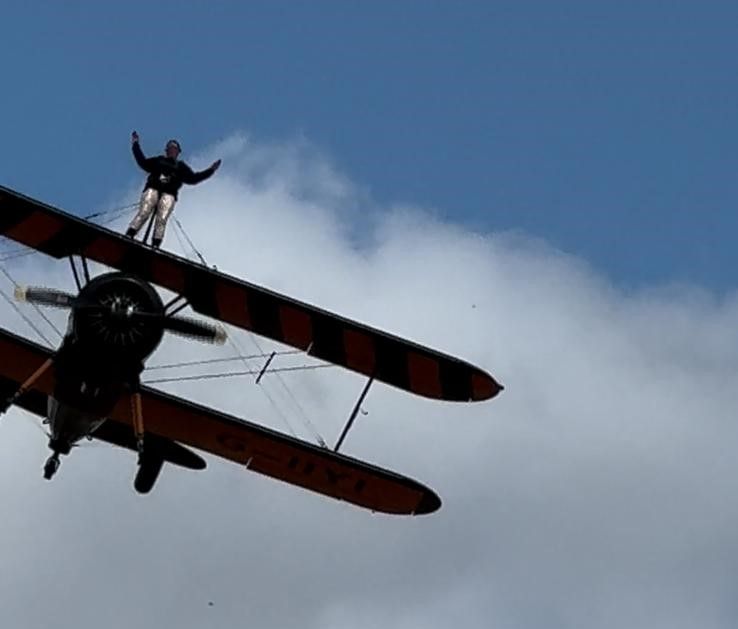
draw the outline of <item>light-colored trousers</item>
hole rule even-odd
[[[129,227],[137,233],[151,215],[152,211],[156,208],[156,216],[154,228],[153,238],[157,240],[163,240],[167,222],[170,215],[174,208],[176,201],[173,195],[166,193],[160,194],[158,191],[151,188],[146,188],[143,192],[140,200],[139,209],[137,213],[131,222]]]

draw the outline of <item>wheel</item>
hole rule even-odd
[[[150,492],[157,480],[164,463],[164,458],[148,450],[146,455],[142,457],[134,482],[135,490],[140,494],[146,494]]]
[[[49,481],[54,475],[58,469],[60,462],[56,456],[51,456],[47,461],[44,467],[44,478]]]

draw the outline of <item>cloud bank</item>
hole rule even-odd
[[[134,455],[102,446],[81,448],[66,459],[52,484],[40,479],[46,444],[35,423],[14,410],[0,422],[0,486],[5,496],[0,541],[0,620],[5,626],[46,627],[51,622],[78,627],[109,626],[368,628],[526,627],[732,627],[738,562],[738,480],[735,376],[738,366],[738,302],[735,295],[715,296],[696,287],[668,286],[635,293],[614,284],[586,264],[522,233],[473,233],[438,219],[431,210],[403,205],[380,207],[307,141],[263,145],[237,135],[190,159],[196,167],[222,155],[225,164],[213,180],[184,192],[175,214],[207,260],[222,270],[470,360],[494,374],[507,388],[495,401],[473,405],[438,404],[376,385],[345,445],[346,452],[409,475],[433,487],[445,502],[439,514],[413,519],[374,515],[249,473],[213,458],[203,474],[165,468],[155,492],[144,498],[133,493]],[[269,379],[262,388],[248,378],[166,385],[179,394],[311,439],[313,425],[332,445],[363,382],[353,375],[331,369]],[[72,286],[65,267],[34,257],[6,263],[16,278],[63,287]],[[232,353],[169,340],[151,364]],[[31,335],[17,315],[2,303],[3,324]],[[189,254],[171,225],[165,245]],[[257,349],[247,334],[234,334],[245,352]]]

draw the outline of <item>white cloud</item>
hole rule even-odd
[[[637,294],[613,285],[586,264],[521,233],[474,234],[443,222],[421,208],[379,206],[305,141],[267,147],[236,136],[191,159],[197,167],[223,155],[225,165],[212,181],[184,191],[176,213],[207,259],[221,269],[474,361],[500,379],[507,389],[494,401],[471,406],[434,403],[376,385],[345,451],[427,482],[445,501],[440,513],[417,520],[376,516],[248,473],[214,459],[204,474],[166,468],[155,491],[145,499],[133,494],[134,456],[102,447],[81,449],[66,460],[52,484],[40,480],[45,441],[31,423],[12,412],[0,426],[0,483],[5,500],[0,552],[9,567],[0,579],[0,620],[24,627],[47,626],[50,618],[76,626],[231,626],[236,623],[262,627],[503,627],[732,627],[738,520],[734,373],[738,365],[738,308],[734,294],[721,299],[692,287],[657,287]],[[332,444],[363,382],[353,376],[330,370],[284,378],[308,415]],[[272,406],[252,380],[238,379],[175,387],[179,392],[273,426],[284,426]],[[12,270],[24,279],[69,286],[66,269],[40,260]],[[281,385],[271,377],[266,388],[303,437],[311,435]],[[216,351],[178,341],[167,343],[153,363]],[[172,225],[165,244],[179,249]],[[17,321],[3,309],[3,322]]]

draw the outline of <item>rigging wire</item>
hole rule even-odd
[[[23,250],[21,251],[17,250],[13,250],[13,252],[8,252],[8,254],[0,256],[0,262],[3,262],[31,255],[38,253],[37,251],[31,250]]]
[[[303,422],[308,429],[312,432],[314,437],[322,447],[328,447],[325,441],[307,415],[304,409],[279,373],[277,371],[277,379],[292,400],[300,415],[302,415]],[[175,222],[204,266],[208,266],[204,257],[195,246],[178,218],[174,216]],[[283,418],[286,424],[290,426],[289,422],[284,414],[279,409],[266,389],[262,389],[274,408]],[[248,333],[249,339],[261,354],[265,353],[254,337],[253,333]],[[242,355],[245,353],[235,340],[229,335],[229,341],[235,346],[238,353]],[[245,366],[250,369],[247,359],[244,359]]]
[[[225,372],[209,374],[203,374],[188,376],[177,376],[144,380],[141,381],[146,384],[163,383],[217,379],[250,375],[257,375],[262,371],[255,369],[248,369],[250,370]],[[331,368],[333,365],[323,364],[314,364],[310,365],[302,365],[286,367],[279,367],[268,370],[268,373],[303,371]]]
[[[20,246],[8,249],[4,255],[0,255],[0,271],[14,287],[18,287],[19,285],[11,274],[1,263],[7,261],[39,253],[40,252],[29,247]],[[2,296],[37,335],[50,346],[54,345],[51,342],[35,323],[25,314],[15,301],[2,290]],[[89,215],[85,217],[87,219],[106,215],[115,214],[112,218],[109,217],[104,223],[110,222],[137,204],[130,204],[125,206],[121,206]],[[53,329],[61,339],[63,334],[38,304],[32,304],[32,306],[46,323]]]
[[[88,220],[113,213],[120,213],[127,210],[137,206],[139,202],[135,202],[123,206],[119,206],[105,210],[100,211],[86,215],[82,218]]]
[[[33,308],[36,310],[43,319],[56,333],[61,339],[63,335],[57,327],[50,319],[39,305],[35,303],[32,303]],[[19,287],[19,285],[14,279],[4,266],[0,265],[0,271],[11,283],[15,288]]]
[[[239,361],[244,358],[249,359],[266,358],[270,355],[262,353],[260,354],[254,354],[243,357],[240,356],[230,357],[187,361],[158,365],[147,367],[146,371],[155,370],[159,370],[209,364],[229,362]],[[275,355],[283,355],[298,354],[303,353],[299,350],[285,350],[287,351],[276,352]]]
[[[179,242],[185,257],[190,258],[179,232],[181,231],[183,235],[190,244],[193,251],[200,259],[203,265],[207,266],[204,258],[194,246],[181,224],[175,217],[174,230]],[[231,335],[227,335],[227,340],[235,349],[237,356],[230,359],[235,360],[242,361],[249,371],[253,371],[248,361],[254,356],[245,356],[243,351],[237,344]],[[296,433],[291,423],[284,413],[279,408],[266,390],[262,389],[271,405],[282,420],[291,434],[296,437]],[[157,380],[149,381],[149,383],[180,382],[179,378],[163,378]],[[193,380],[198,378],[189,378]]]
[[[174,217],[174,230],[180,243],[184,256],[190,259],[190,257],[183,242],[179,235],[180,230],[185,239],[189,242],[193,251],[199,258],[201,263],[205,266],[208,266],[203,255],[198,251],[187,234],[178,218]],[[258,356],[247,355],[231,335],[227,335],[227,341],[234,349],[237,355],[233,360],[237,360],[242,362],[249,372],[253,372],[258,373],[250,366],[249,359],[256,357],[260,357],[263,352]],[[296,437],[297,436],[293,426],[287,417],[281,410],[266,389],[261,388],[273,408],[282,420],[291,434]],[[153,381],[149,383],[177,382],[182,380],[173,377],[168,379],[160,379]]]
[[[228,335],[228,342],[234,347],[239,358],[248,369],[248,373],[245,375],[254,375],[258,374],[260,370],[252,369],[243,349],[232,335]],[[285,413],[283,413],[267,389],[263,387],[261,389],[275,411],[285,423],[292,435],[296,437],[297,435],[295,430]]]
[[[277,379],[290,397],[301,415],[305,426],[312,432],[314,437],[323,448],[328,446],[314,425],[310,420],[302,407],[293,393],[289,388],[280,374],[280,371],[286,371],[286,369],[274,369],[269,370],[277,374]],[[252,333],[248,333],[248,337],[251,342],[261,354],[265,353],[261,346]],[[267,389],[261,389],[268,395]],[[233,341],[235,345],[235,339]],[[245,363],[247,367],[249,365]],[[256,373],[258,376],[258,370]]]
[[[137,202],[126,205],[117,207],[87,215],[82,218],[87,220],[104,216],[108,216],[103,220],[97,223],[103,225],[109,224],[122,217],[124,213],[137,206]],[[15,245],[0,251],[0,262],[11,260],[40,253],[39,251],[22,245]]]
[[[26,323],[49,347],[53,346],[52,342],[46,337],[36,325],[7,294],[5,290],[0,289],[0,294]]]
[[[192,249],[203,265],[207,266],[207,262],[199,250],[197,249],[185,230],[182,225],[178,218],[174,216],[175,224],[179,228]]]
[[[186,249],[186,245],[185,245],[179,230],[177,229],[176,228],[176,223],[175,225],[175,229],[173,230],[185,257],[189,258],[189,256]]]

